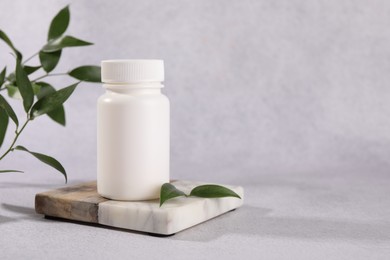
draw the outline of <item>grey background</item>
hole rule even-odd
[[[93,47],[66,49],[56,72],[63,72],[82,64],[98,64],[102,59],[125,58],[160,58],[165,60],[166,72],[165,93],[171,100],[172,133],[171,176],[177,179],[191,179],[243,185],[246,190],[246,205],[239,210],[165,240],[85,226],[46,221],[33,213],[33,199],[36,192],[63,185],[63,177],[25,153],[14,153],[0,163],[0,167],[26,170],[23,174],[0,175],[0,229],[5,236],[0,236],[1,243],[6,245],[5,255],[11,258],[28,254],[38,257],[42,254],[57,256],[70,252],[73,256],[102,258],[129,255],[149,258],[156,254],[176,255],[178,251],[191,258],[212,257],[239,258],[242,252],[252,252],[245,257],[259,259],[258,254],[268,258],[330,258],[345,259],[386,258],[390,253],[389,193],[390,133],[390,2],[373,0],[367,1],[334,0],[330,1],[246,1],[177,1],[82,1],[71,2],[71,21],[68,34],[94,42]],[[96,99],[104,92],[100,85],[83,83],[66,104],[67,127],[63,128],[44,116],[31,123],[19,142],[32,150],[49,154],[61,161],[68,172],[70,184],[96,179]],[[50,20],[69,1],[41,1],[1,0],[0,5],[0,26],[27,57],[44,45]],[[0,44],[0,63],[13,67],[13,60],[4,44]],[[74,81],[67,78],[49,78],[58,89]],[[66,247],[53,238],[72,240]],[[13,102],[22,116],[20,103]],[[27,231],[25,240],[17,233]],[[23,244],[27,250],[18,250]],[[36,250],[46,246],[45,251]]]
[[[166,92],[172,102],[172,175],[176,178],[192,177],[201,179],[205,176],[218,180],[229,174],[254,178],[261,172],[271,169],[305,169],[309,167],[365,165],[377,164],[388,165],[390,129],[390,107],[387,102],[390,98],[390,56],[389,43],[390,5],[383,1],[166,1],[145,1],[141,3],[129,1],[75,1],[71,6],[72,18],[68,33],[95,42],[93,47],[67,49],[56,72],[64,72],[82,64],[99,64],[101,60],[113,58],[163,58],[166,63]],[[33,150],[44,151],[60,159],[69,171],[70,180],[87,176],[93,179],[96,169],[96,99],[104,92],[99,84],[82,84],[66,105],[68,124],[66,129],[40,117],[27,130],[20,142]],[[54,15],[68,1],[1,1],[1,26],[27,56],[36,52],[45,42],[49,23]],[[50,177],[49,171],[27,155],[15,154],[3,163],[29,170],[29,175]],[[14,66],[8,50],[1,44],[1,59]],[[63,87],[72,82],[66,78],[51,78],[57,87]]]

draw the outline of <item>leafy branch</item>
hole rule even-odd
[[[23,55],[16,47],[4,31],[0,29],[0,40],[4,42],[12,51],[15,57],[15,70],[7,75],[7,67],[3,68],[0,73],[0,92],[7,91],[9,98],[21,99],[26,116],[26,120],[20,127],[18,118],[14,110],[2,94],[0,94],[0,149],[3,144],[8,129],[10,118],[15,125],[14,136],[10,144],[0,156],[0,161],[12,152],[17,151],[27,152],[42,162],[54,168],[63,174],[67,182],[67,174],[63,167],[57,160],[50,156],[41,153],[33,152],[22,146],[17,144],[18,139],[29,123],[38,117],[45,114],[60,125],[66,126],[64,104],[74,91],[78,84],[83,81],[92,82],[101,82],[100,70],[100,66],[81,66],[64,73],[53,73],[60,60],[64,48],[88,46],[93,44],[69,35],[64,35],[68,27],[70,20],[70,11],[68,5],[58,12],[52,20],[50,25],[46,44],[38,51],[28,58],[23,61]],[[39,81],[45,78],[54,76],[69,76],[78,80],[78,82],[64,88],[57,90],[47,82]],[[36,66],[25,65],[30,61],[37,56],[39,57],[40,64]],[[43,69],[44,74],[31,80],[30,75]],[[0,170],[0,173],[9,172],[22,172],[17,170]]]
[[[192,189],[189,195],[186,194],[182,191],[178,189],[173,185],[169,183],[166,183],[162,185],[160,192],[160,207],[168,200],[178,197],[183,197],[181,196],[187,197],[192,196],[206,198],[214,198],[231,197],[235,197],[241,199],[239,195],[232,190],[222,186],[218,185],[211,184],[201,185],[196,187]]]

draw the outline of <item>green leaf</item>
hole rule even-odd
[[[0,74],[0,88],[2,86],[5,80],[6,71],[6,67],[5,67]]]
[[[40,66],[24,66],[24,69],[27,75],[29,75],[33,73],[42,67]]]
[[[70,47],[74,47],[91,45],[94,43],[87,42],[77,38],[70,36],[65,36],[58,39],[48,42],[42,49],[43,52],[54,52],[60,50],[64,48]]]
[[[29,153],[42,162],[54,168],[59,171],[64,175],[65,179],[66,183],[67,181],[67,175],[65,170],[63,167],[57,160],[50,156],[43,154],[29,151],[29,150],[22,146],[17,146],[13,149],[16,150],[24,151]]]
[[[11,84],[10,84],[6,85],[6,86],[9,97],[16,99],[22,99],[22,97],[18,88],[18,87],[15,86]],[[33,93],[36,94],[40,91],[40,86],[36,84],[32,83]]]
[[[0,173],[14,172],[24,173],[22,172],[24,171],[15,170],[0,170]]]
[[[179,190],[173,185],[169,183],[166,183],[162,185],[160,192],[160,207],[162,206],[164,202],[170,199],[181,196],[185,196],[187,195],[183,192]]]
[[[15,73],[10,73],[7,77],[6,79],[12,84],[16,84],[16,78]]]
[[[49,94],[56,92],[56,89],[49,84],[45,82],[36,82],[35,84],[39,86],[40,88],[40,89],[36,94],[37,98],[40,99],[41,99]]]
[[[32,83],[32,86],[34,95],[37,95],[41,90],[41,85],[34,83]]]
[[[15,69],[16,75],[16,83],[19,90],[23,99],[23,105],[26,112],[28,112],[32,105],[34,100],[34,95],[31,83],[28,77],[26,72],[23,67],[20,60],[17,60],[16,71]]]
[[[62,104],[59,107],[47,113],[47,114],[51,119],[60,124],[64,126],[66,125],[65,114],[64,108]],[[40,86],[40,90],[36,95],[38,99],[41,99],[46,96],[55,92],[56,92],[55,88],[50,85],[50,84],[43,82],[37,82],[36,84]]]
[[[22,99],[22,98],[20,94],[19,90],[16,86],[9,84],[7,85],[6,85],[8,96],[15,99]]]
[[[68,73],[71,76],[82,81],[93,82],[101,82],[101,70],[100,66],[82,66],[74,69]]]
[[[0,31],[0,39],[2,39],[13,51],[19,60],[22,60],[22,54],[16,49],[11,41],[7,35],[1,30]]]
[[[66,30],[69,24],[70,17],[69,6],[66,6],[58,12],[51,22],[48,35],[48,41],[55,39],[61,36]]]
[[[4,109],[8,115],[14,122],[17,127],[19,126],[18,118],[17,117],[14,111],[7,101],[6,100],[1,94],[0,97],[0,107]]]
[[[191,192],[189,196],[193,196],[207,198],[215,198],[228,197],[232,197],[241,198],[238,194],[233,191],[232,190],[222,186],[218,185],[206,184],[208,185],[203,185],[195,187]]]
[[[0,107],[0,147],[2,146],[6,133],[9,121],[9,117],[5,110],[4,109]]]
[[[31,110],[30,115],[32,119],[36,117],[47,113],[52,111],[62,105],[69,97],[73,92],[77,86],[79,84],[77,83],[47,95],[42,98],[35,103]]]
[[[44,70],[48,73],[52,71],[57,65],[60,59],[62,51],[60,50],[53,52],[46,52],[40,51],[39,54],[39,58],[42,66]]]

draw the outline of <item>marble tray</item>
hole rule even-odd
[[[231,197],[212,199],[189,197],[190,198],[178,197],[166,202],[159,208],[159,200],[128,202],[111,200],[104,198],[97,194],[96,181],[67,187],[36,194],[35,201],[35,208],[36,212],[47,216],[99,224],[114,227],[163,235],[170,235],[198,224],[239,207],[243,204],[244,192],[242,187],[236,186],[222,185],[233,190],[243,198],[241,199]],[[188,194],[192,188],[206,183],[190,181],[172,181],[174,185]]]

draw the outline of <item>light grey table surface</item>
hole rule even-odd
[[[169,259],[366,259],[390,259],[390,203],[389,192],[390,182],[385,173],[375,172],[360,174],[348,169],[323,169],[312,172],[298,171],[289,175],[277,173],[265,173],[254,179],[235,180],[229,177],[228,183],[241,184],[245,189],[245,203],[242,208],[186,230],[170,237],[161,238],[138,233],[80,224],[46,219],[34,212],[34,197],[36,193],[61,186],[58,175],[42,178],[36,174],[0,175],[0,259]],[[69,185],[84,181],[80,179],[71,181]]]

